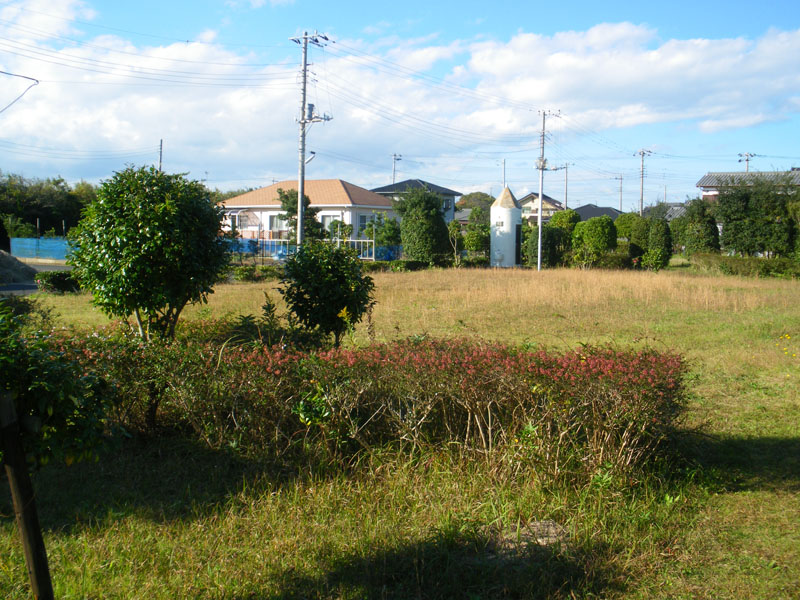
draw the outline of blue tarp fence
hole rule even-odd
[[[32,258],[55,259],[64,260],[69,252],[69,246],[66,238],[60,237],[53,238],[11,238],[11,255],[20,258]]]

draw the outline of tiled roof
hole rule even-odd
[[[697,182],[696,186],[702,188],[717,188],[732,185],[747,184],[759,179],[774,183],[779,183],[787,179],[794,185],[800,185],[800,170],[794,170],[788,171],[758,172],[710,172],[705,175]]]
[[[304,180],[304,195],[308,197],[313,207],[326,206],[339,206],[392,207],[392,200],[363,188],[339,179],[330,179],[326,180]],[[248,192],[244,194],[227,199],[222,203],[225,208],[248,207],[280,207],[278,190],[298,190],[297,180],[287,180]]]
[[[612,207],[600,207],[594,204],[587,204],[573,209],[578,213],[582,221],[585,221],[591,218],[599,216],[607,215],[613,219],[614,219],[623,213],[622,212]]]
[[[550,204],[555,208],[559,210],[563,209],[563,205],[561,202],[554,199],[546,194],[542,194],[542,201]],[[522,198],[518,201],[520,205],[533,201],[538,202],[538,193],[532,192]]]
[[[373,189],[372,191],[381,194],[397,194],[416,189],[425,189],[441,195],[450,196],[463,196],[460,192],[452,190],[418,179],[409,179],[397,183]]]

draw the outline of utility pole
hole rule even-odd
[[[392,157],[393,161],[392,168],[392,184],[394,185],[396,181],[396,163],[401,160],[402,160],[402,155],[398,154],[393,154]]]
[[[566,210],[568,203],[568,169],[569,163],[565,163],[564,165],[557,167],[549,168],[546,170],[552,171],[565,170],[564,193],[564,206]]]
[[[644,172],[644,157],[647,155],[651,155],[652,151],[644,149],[640,149],[634,156],[638,154],[641,158],[640,177],[640,192],[639,215],[643,217],[643,194]]]
[[[622,186],[623,176],[621,175],[614,178],[615,180],[619,180],[620,184],[619,195],[619,209],[621,213],[622,211]]]
[[[159,152],[159,160],[158,171],[162,173],[162,168],[163,148],[163,139],[160,139]]]
[[[321,116],[314,114],[314,104],[307,104],[307,50],[309,41],[314,45],[322,47],[320,40],[328,41],[327,36],[315,32],[312,36],[305,32],[302,37],[289,39],[302,46],[302,68],[301,99],[299,117],[299,150],[297,216],[297,246],[299,250],[303,242],[304,216],[304,208],[303,204],[304,192],[306,139],[307,125],[316,122],[327,121],[332,118],[326,115]]]
[[[746,168],[745,173],[749,172],[749,162],[751,158],[758,156],[757,154],[747,152],[745,153],[738,153],[739,158],[738,163],[745,162]]]
[[[538,213],[537,218],[538,239],[537,244],[537,271],[541,271],[542,232],[542,208],[543,186],[543,174],[547,167],[547,163],[544,154],[546,126],[546,117],[549,115],[556,116],[560,116],[560,112],[554,114],[549,111],[540,111],[542,118],[542,130],[540,136],[540,156],[537,161],[536,166],[539,171]]]

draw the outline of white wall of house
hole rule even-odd
[[[242,209],[231,208],[226,211],[226,216],[223,221],[223,231],[230,231],[232,220],[236,222],[237,229],[242,239],[281,239],[288,236],[288,225],[282,218],[283,211],[279,208],[274,208]],[[397,218],[396,214],[390,209],[351,207],[326,208],[320,210],[316,218],[326,225],[335,220],[341,220],[345,223],[353,226],[353,238],[357,237],[361,228],[367,223],[375,219],[378,213],[383,213],[386,218]]]

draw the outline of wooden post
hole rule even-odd
[[[20,438],[19,428],[12,398],[9,393],[1,393],[0,398],[0,428],[4,467],[11,491],[17,524],[21,536],[29,577],[34,598],[44,600],[49,600],[54,598],[45,548],[35,504],[35,498]]]

